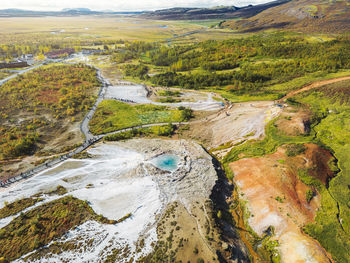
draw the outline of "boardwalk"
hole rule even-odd
[[[59,157],[46,162],[38,166],[23,173],[14,176],[6,180],[0,182],[0,187],[6,187],[14,183],[25,179],[35,175],[49,168],[51,168],[77,154],[82,152],[106,136],[132,130],[133,129],[143,128],[157,126],[161,126],[168,125],[168,123],[158,123],[142,125],[127,128],[105,134],[98,135],[94,136],[90,131],[89,127],[89,123],[93,116],[99,104],[105,99],[114,99],[119,100],[124,102],[135,103],[134,101],[118,98],[105,98],[107,88],[111,85],[108,80],[103,78],[99,69],[95,69],[97,70],[97,76],[100,81],[102,85],[98,94],[98,97],[94,105],[84,118],[80,126],[81,131],[85,137],[85,142],[80,146],[74,150]],[[188,122],[183,122],[181,123],[177,122],[173,125],[179,125],[188,124]],[[34,67],[37,68],[38,66]]]
[[[0,181],[0,187],[5,187],[9,185],[27,178],[44,171],[49,168],[51,168],[60,163],[82,152],[94,144],[102,139],[107,136],[124,132],[133,130],[134,129],[144,128],[158,126],[164,126],[170,123],[153,123],[155,124],[150,124],[135,126],[104,134],[94,136],[88,131],[87,135],[85,134],[86,138],[88,138],[83,144],[74,150],[70,152],[59,157],[44,163],[32,169],[18,175],[12,177],[4,181]],[[182,125],[189,124],[189,122],[174,122],[173,125]]]
[[[26,69],[22,70],[20,70],[15,74],[12,75],[2,80],[0,80],[0,86],[1,86],[8,81],[18,76],[19,75],[21,75],[29,71],[33,70],[42,66],[43,64],[42,62],[41,64],[35,65]]]

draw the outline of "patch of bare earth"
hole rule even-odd
[[[280,131],[282,131],[285,135],[290,136],[296,136],[308,133],[310,130],[310,120],[311,114],[308,110],[304,109],[296,109],[288,107],[281,113],[280,117],[275,123]]]
[[[288,157],[285,153],[285,147],[278,148],[277,152],[273,154],[258,158],[242,159],[230,164],[230,168],[234,173],[234,180],[238,186],[241,198],[247,202],[247,208],[250,213],[248,224],[258,235],[263,236],[265,230],[272,226],[274,227],[274,239],[278,240],[279,244],[278,248],[283,262],[329,262],[333,260],[319,244],[319,243],[302,232],[302,227],[306,224],[314,221],[315,215],[320,205],[320,196],[316,189],[311,188],[300,181],[298,175],[298,169],[309,169],[313,172],[309,174],[315,176],[321,181],[326,183],[329,177],[334,176],[327,164],[332,157],[330,153],[316,145],[308,143],[306,152],[295,157]],[[308,202],[306,195],[307,190],[314,190],[314,197]]]
[[[269,101],[263,101],[261,102],[257,102],[237,103],[227,107],[225,109],[203,118],[202,121],[197,121],[193,122],[188,130],[182,132],[182,136],[203,142],[207,149],[211,149],[216,156],[220,158],[226,155],[232,148],[238,142],[250,139],[258,139],[263,137],[266,123],[280,114],[282,109],[274,105],[274,103]]]

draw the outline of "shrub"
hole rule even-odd
[[[222,217],[222,213],[220,209],[217,213],[217,216],[220,220]]]
[[[278,196],[274,199],[277,201],[281,203],[283,203],[283,199],[279,196]]]
[[[306,148],[304,145],[305,144],[289,144],[291,145],[287,145],[287,149],[286,154],[288,157],[294,157],[300,154],[305,152]]]
[[[306,201],[309,203],[315,195],[315,194],[312,190],[308,189],[306,192]]]
[[[165,126],[161,126],[153,127],[151,129],[154,134],[158,136],[171,136],[173,134],[175,127],[175,126],[170,123],[169,124]]]
[[[182,111],[181,112],[181,113],[183,121],[187,121],[191,119],[193,117],[193,113],[192,109],[187,108],[180,106],[182,107],[177,108]]]

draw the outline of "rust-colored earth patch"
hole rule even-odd
[[[274,237],[280,244],[278,248],[280,253],[282,262],[327,262],[332,261],[330,257],[327,253],[318,243],[310,237],[304,234],[301,229],[304,225],[313,221],[318,208],[320,204],[320,196],[315,189],[313,189],[301,182],[298,176],[298,169],[310,169],[312,174],[325,183],[332,174],[327,165],[328,161],[332,158],[331,154],[327,151],[314,144],[307,144],[305,152],[295,157],[287,157],[285,147],[280,147],[276,153],[264,157],[244,159],[231,163],[230,166],[235,175],[234,180],[238,187],[242,199],[246,200],[250,215],[248,223],[256,233],[261,236],[270,226],[274,226]],[[307,200],[307,192],[311,190],[315,192],[315,196],[311,200]]]

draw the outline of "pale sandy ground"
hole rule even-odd
[[[265,125],[282,111],[279,107],[274,106],[274,102],[267,102],[257,102],[239,103],[233,104],[232,108],[221,112],[218,114],[208,118],[207,128],[210,129],[213,135],[213,147],[217,147],[228,142],[232,141],[233,143],[237,142],[247,136],[246,138],[253,139],[261,138],[264,134]]]
[[[184,135],[196,140],[203,142],[208,149],[215,149],[217,147],[228,144],[232,145],[221,150],[214,150],[213,153],[219,158],[225,156],[232,148],[237,143],[246,140],[262,138],[265,134],[264,130],[267,123],[281,113],[282,109],[278,107],[271,101],[263,101],[259,102],[250,102],[233,104],[201,120],[193,122],[192,123],[189,131],[184,132]]]

